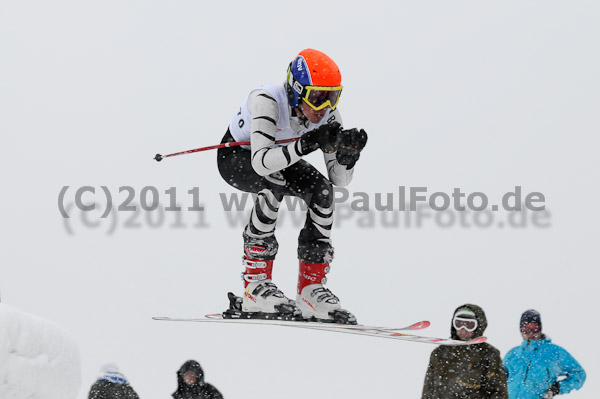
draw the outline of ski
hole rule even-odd
[[[171,321],[204,322],[216,322],[238,324],[255,324],[285,326],[313,329],[319,329],[323,328],[332,329],[344,329],[370,331],[386,331],[390,332],[408,330],[420,330],[430,326],[430,321],[423,321],[399,328],[395,328],[372,326],[362,325],[342,324],[323,322],[301,321],[275,320],[253,319],[240,318],[238,319],[224,318],[222,314],[210,314],[202,318],[181,318],[159,317],[153,317],[154,320]]]
[[[431,322],[425,321],[415,323],[409,326],[398,328],[377,327],[373,326],[326,323],[302,321],[271,320],[253,319],[224,319],[221,314],[208,315],[204,318],[182,318],[160,317],[153,317],[154,320],[165,321],[194,322],[213,322],[233,324],[257,324],[311,329],[321,331],[340,332],[350,334],[392,339],[435,344],[456,346],[476,344],[482,343],[486,341],[487,337],[481,337],[468,341],[464,341],[442,338],[429,337],[403,333],[401,331],[421,330],[428,327]]]

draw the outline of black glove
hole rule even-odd
[[[335,151],[337,139],[341,129],[340,123],[336,122],[331,123],[325,124],[302,135],[300,139],[301,147],[301,151],[303,155],[310,153],[320,148],[324,152],[330,153]]]
[[[555,396],[560,394],[560,385],[557,383],[559,382],[556,382],[548,389],[543,397],[545,399],[550,399],[554,397]]]
[[[367,143],[367,133],[362,129],[352,128],[354,129],[345,130],[339,133],[336,149],[336,158],[339,164],[346,165],[347,170],[353,168],[360,156],[360,153]]]

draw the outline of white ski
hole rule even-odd
[[[421,342],[442,345],[451,345],[455,346],[462,345],[478,344],[486,341],[487,337],[481,337],[468,341],[462,341],[450,339],[421,336],[403,333],[399,331],[412,331],[426,328],[430,325],[429,321],[418,322],[406,327],[396,328],[328,323],[296,321],[254,319],[224,319],[221,314],[205,315],[205,318],[182,318],[160,317],[153,317],[154,320],[165,321],[194,322],[212,322],[232,324],[255,324],[292,327],[334,332],[339,332],[351,334],[417,342]]]

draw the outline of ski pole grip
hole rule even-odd
[[[158,162],[160,162],[163,158],[164,157],[160,154],[155,154],[157,155],[153,158]]]

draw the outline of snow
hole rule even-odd
[[[0,397],[4,399],[73,399],[77,397],[81,384],[81,368],[78,348],[75,338],[53,322],[19,310],[5,304],[0,304]]]
[[[520,312],[533,307],[541,312],[546,333],[581,363],[589,379],[570,399],[595,398],[600,394],[600,348],[589,340],[599,330],[598,237],[599,162],[600,56],[598,50],[600,3],[587,1],[418,2],[414,1],[275,2],[119,1],[88,2],[60,1],[0,2],[0,167],[2,179],[0,249],[0,288],[2,302],[52,321],[69,331],[80,348],[82,384],[76,398],[85,398],[101,365],[114,360],[142,398],[167,398],[176,388],[176,371],[188,358],[200,361],[208,380],[229,398],[274,398],[339,397],[418,398],[433,345],[277,327],[153,322],[152,316],[195,317],[224,310],[227,291],[241,292],[242,225],[248,216],[223,211],[219,193],[236,193],[218,176],[214,150],[154,162],[155,153],[170,153],[217,144],[244,97],[255,86],[283,81],[288,63],[305,46],[325,50],[341,67],[344,89],[339,106],[346,127],[364,128],[370,137],[348,190],[369,193],[373,207],[375,193],[399,193],[398,187],[428,186],[430,192],[485,192],[493,203],[516,186],[545,194],[548,214],[527,213],[526,225],[511,227],[505,212],[493,213],[505,225],[475,226],[473,213],[442,215],[454,224],[436,224],[436,214],[408,225],[404,213],[351,212],[348,207],[338,206],[332,237],[336,252],[328,285],[361,323],[395,326],[426,319],[433,322],[426,335],[448,337],[452,310],[462,303],[477,303],[487,312],[489,342],[504,353],[521,342],[518,327]],[[292,297],[296,281],[297,213],[284,213],[276,229],[280,250],[274,269],[275,282]],[[163,206],[170,205],[166,190],[174,186],[183,212],[139,210],[144,186],[156,186]],[[126,201],[126,186],[134,187],[137,212],[112,210],[107,218],[100,218],[106,201],[101,185],[110,189],[115,207]],[[85,186],[95,187],[96,193],[84,192],[83,203],[98,202],[98,209],[83,214],[74,204],[76,190]],[[64,220],[57,206],[62,187],[69,186],[64,203],[71,217]],[[205,213],[189,211],[194,186]],[[320,153],[308,157],[323,170]],[[540,217],[544,225],[533,226],[533,217]]]

